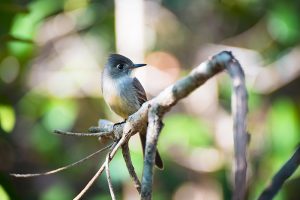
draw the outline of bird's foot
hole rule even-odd
[[[115,123],[114,126],[120,125],[127,122],[126,121],[125,119],[124,121]]]
[[[115,130],[119,128],[121,127],[119,126],[126,123],[126,120],[124,120],[124,121],[116,123],[113,125],[113,130]],[[119,136],[115,135],[115,139],[120,139],[122,135],[117,135]]]

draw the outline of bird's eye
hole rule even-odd
[[[124,68],[124,64],[118,64],[117,67],[120,71],[121,70]]]

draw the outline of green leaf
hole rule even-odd
[[[7,132],[7,133],[11,132],[14,126],[15,122],[15,114],[13,108],[9,106],[0,105],[0,124],[3,130]]]
[[[38,27],[42,19],[48,15],[58,10],[62,2],[58,0],[53,0],[49,1],[43,0],[38,1],[32,1],[29,5],[29,13],[21,13],[16,15],[11,29],[9,34],[14,37],[21,38],[27,40],[32,40],[36,33]],[[28,52],[32,52],[34,48],[33,44],[21,42],[11,42],[8,43],[10,50],[13,55],[20,56],[28,54]]]
[[[10,200],[10,198],[2,186],[0,184],[0,199],[3,200]]]

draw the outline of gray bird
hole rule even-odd
[[[109,57],[102,74],[102,93],[105,101],[109,106],[111,110],[120,116],[125,120],[132,114],[136,112],[142,105],[143,103],[147,101],[147,97],[145,91],[143,87],[137,78],[131,77],[132,70],[139,67],[145,66],[147,64],[134,64],[131,60],[124,56],[117,54],[111,54]],[[161,169],[163,168],[163,163],[159,154],[156,150],[156,155],[155,162],[156,166]],[[143,149],[143,153],[145,152],[146,136],[146,131],[139,133]]]

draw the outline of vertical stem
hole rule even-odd
[[[154,164],[155,162],[156,148],[159,135],[162,128],[162,124],[161,119],[158,115],[158,106],[154,106],[156,107],[152,107],[149,109],[148,118],[148,123],[147,135],[145,152],[144,165],[142,181],[141,199],[144,200],[151,200],[152,198],[153,173]]]
[[[248,138],[246,130],[246,118],[248,110],[247,101],[247,92],[245,84],[245,80],[243,71],[238,61],[233,58],[231,62],[227,65],[227,69],[232,79],[233,86],[232,103],[232,112],[234,123],[233,121],[234,133],[234,139],[235,161],[235,184],[233,198],[235,200],[244,200],[246,192],[246,183],[247,163],[246,156],[247,138]]]

